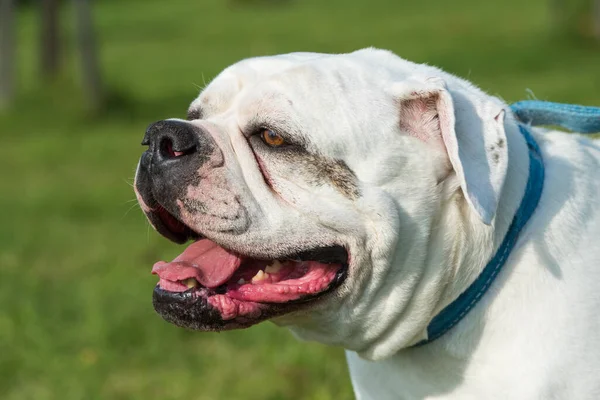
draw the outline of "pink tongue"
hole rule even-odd
[[[203,239],[193,243],[186,248],[182,254],[169,263],[162,261],[157,262],[153,267],[152,274],[158,275],[162,279],[174,282],[194,278],[204,286],[208,288],[215,288],[225,283],[234,273],[239,267],[242,259],[238,256],[229,252],[208,239]]]

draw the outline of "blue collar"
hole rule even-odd
[[[511,109],[516,118],[520,121],[519,128],[527,144],[529,151],[529,176],[522,201],[498,250],[473,283],[451,303],[432,319],[427,328],[427,338],[415,345],[420,346],[434,341],[455,326],[478,302],[489,288],[505,263],[516,243],[520,233],[534,212],[540,199],[543,188],[545,171],[541,152],[535,140],[525,125],[557,125],[577,132],[586,133],[600,132],[600,108],[536,101],[521,101],[512,105]]]

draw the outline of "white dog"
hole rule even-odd
[[[176,242],[195,240],[175,261],[155,263],[153,271],[161,279],[154,293],[155,308],[168,322],[203,330],[223,330],[249,326],[267,319],[292,330],[300,338],[345,347],[356,397],[362,399],[600,399],[600,147],[594,142],[576,135],[527,127],[541,151],[546,178],[530,176],[536,157],[511,109],[498,98],[489,96],[469,83],[433,67],[411,63],[383,50],[368,49],[341,55],[299,53],[244,60],[224,70],[190,105],[187,121],[173,119],[151,124],[142,143],[149,146],[139,162],[135,188],[144,212],[158,231]],[[521,230],[509,229],[527,192],[539,195],[543,183],[542,197]],[[432,335],[432,320],[450,307],[458,316]],[[477,281],[498,251],[503,260],[481,286]],[[477,284],[481,288],[466,306],[457,305],[457,298]],[[506,236],[517,233],[516,246],[502,247]]]

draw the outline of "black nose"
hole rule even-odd
[[[191,155],[199,151],[199,136],[194,126],[183,121],[171,120],[164,120],[153,123],[147,129],[142,144],[149,146],[149,152],[152,156],[152,161],[153,165],[168,163],[178,162],[188,158],[184,156]]]

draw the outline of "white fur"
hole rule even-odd
[[[352,261],[348,278],[338,292],[305,311],[276,319],[301,338],[345,347],[357,399],[600,399],[600,246],[596,245],[600,237],[600,147],[594,142],[575,135],[532,129],[543,153],[547,177],[540,204],[496,281],[480,302],[457,326],[433,343],[417,348],[408,348],[425,337],[428,322],[475,279],[499,246],[522,198],[528,174],[528,150],[507,105],[465,81],[430,66],[413,64],[385,51],[368,49],[349,54],[329,55],[302,53],[246,60],[227,68],[191,105],[205,110],[205,119],[192,122],[208,128],[223,151],[229,175],[252,220],[250,231],[233,237],[219,231],[206,235],[231,246],[286,246],[309,237],[318,242],[334,239],[349,247]],[[290,171],[276,162],[267,166],[279,195],[267,189],[242,130],[251,118],[276,121],[307,140],[310,152],[345,162],[356,175],[361,196],[351,200],[328,185],[313,186],[300,171]],[[400,103],[433,93],[442,94],[437,106],[442,132],[420,135],[400,130],[399,115],[418,115],[400,112]],[[402,126],[431,126],[429,122]],[[443,141],[428,138],[440,134]]]

